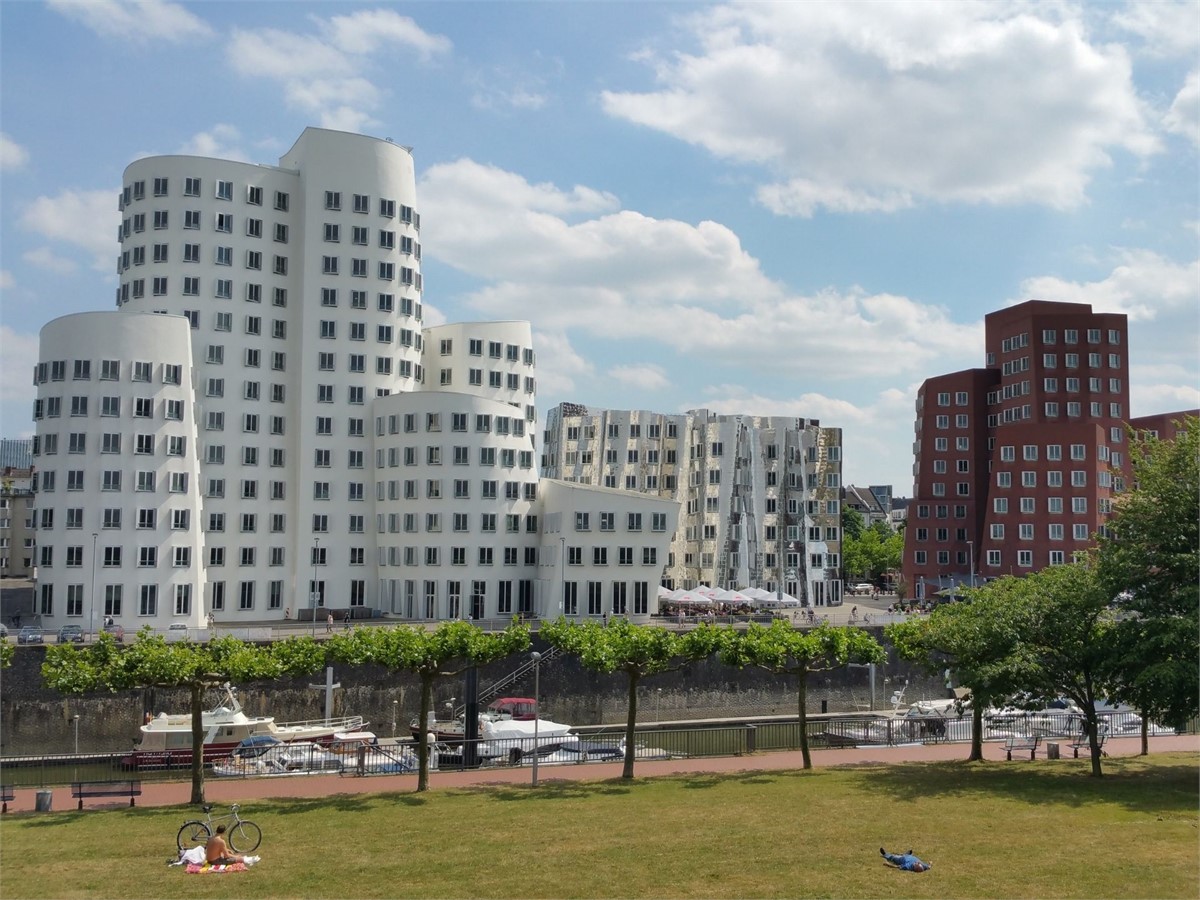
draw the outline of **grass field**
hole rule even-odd
[[[634,781],[564,782],[413,793],[342,795],[319,799],[254,802],[242,811],[263,828],[262,863],[245,873],[195,876],[164,866],[189,807],[93,810],[6,816],[0,823],[0,894],[3,898],[286,897],[325,898],[525,898],[1026,897],[1195,898],[1200,895],[1199,754],[1178,753],[1108,760],[1104,779],[1088,778],[1085,760],[971,764],[956,762],[664,777]],[[900,851],[912,847],[935,867],[922,875],[885,868],[879,845]]]

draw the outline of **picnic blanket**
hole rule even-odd
[[[243,863],[239,862],[237,863],[222,865],[215,865],[188,863],[185,870],[189,874],[217,874],[233,872],[242,872],[247,871],[248,867]]]

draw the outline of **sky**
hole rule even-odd
[[[1129,316],[1131,414],[1145,415],[1200,406],[1200,3],[954,2],[735,3],[641,2],[203,2],[51,0],[0,3],[0,437],[29,437],[39,328],[59,315],[113,307],[120,179],[127,164],[149,154],[197,154],[274,165],[307,125],[361,132],[413,147],[417,171],[427,323],[527,318],[535,331],[541,416],[562,400],[600,407],[806,417],[844,429],[844,482],[894,485],[896,496],[911,494],[914,396],[926,377],[984,365],[983,314],[1030,299],[1080,302]]]

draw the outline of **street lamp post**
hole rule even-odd
[[[97,545],[98,533],[94,532],[92,535],[93,541],[93,548],[91,564],[91,576],[89,610],[89,635],[92,640],[95,638],[94,625],[96,566]]]
[[[396,738],[398,713],[398,700],[393,700],[392,733],[393,740]]]
[[[662,689],[661,687],[656,689],[656,711],[655,720],[657,724],[660,720]]]
[[[78,779],[77,769],[78,765],[79,745],[78,732],[80,715],[76,714],[73,715],[74,737],[74,744],[75,760],[74,762],[75,778]]]
[[[310,599],[312,610],[312,637],[315,641],[316,631],[317,605],[318,594],[317,567],[319,552],[319,538],[314,538],[312,560],[313,572],[312,589],[310,593]]]
[[[532,786],[537,786],[538,782],[539,738],[540,703],[539,678],[541,653],[533,651],[530,656],[534,664],[534,693],[535,709],[534,732],[534,754],[532,764]]]
[[[970,588],[974,587],[975,574],[974,565],[974,555],[973,551],[974,541],[968,540],[969,554],[970,578]]]

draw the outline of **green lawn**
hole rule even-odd
[[[164,865],[189,807],[151,808],[9,815],[0,822],[0,898],[101,897],[509,898],[1016,897],[1196,898],[1200,893],[1198,753],[1108,759],[1104,779],[1089,778],[1085,760],[966,764],[953,762],[655,778],[635,781],[547,782],[535,790],[526,785],[256,802],[242,810],[263,828],[262,863],[243,874],[191,876]],[[911,846],[935,867],[926,874],[901,873],[882,865],[879,845],[901,851]]]

